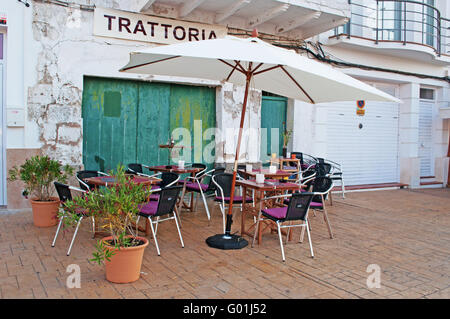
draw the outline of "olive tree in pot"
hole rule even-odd
[[[15,166],[9,170],[9,180],[12,181],[20,180],[24,182],[25,186],[23,194],[27,199],[30,195],[30,201],[33,213],[33,217],[34,225],[38,227],[48,227],[56,225],[57,221],[57,215],[60,202],[58,198],[53,196],[54,190],[53,182],[57,181],[62,183],[66,183],[68,178],[73,174],[73,168],[68,165],[63,165],[59,162],[50,158],[49,156],[36,155],[28,159],[20,166]]]
[[[105,264],[107,280],[116,283],[127,283],[139,280],[144,250],[148,245],[148,240],[144,237],[139,237],[136,228],[136,221],[139,210],[139,205],[147,200],[150,193],[150,187],[134,183],[129,175],[127,175],[123,166],[119,165],[117,169],[108,173],[115,178],[115,182],[105,187],[92,190],[82,196],[75,197],[70,201],[65,202],[60,213],[60,217],[64,216],[65,225],[75,225],[80,217],[80,209],[94,218],[102,231],[109,233],[109,236],[103,238],[96,243],[92,261]]]

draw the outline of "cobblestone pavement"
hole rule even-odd
[[[333,206],[328,205],[330,218],[335,238],[330,240],[321,212],[311,215],[312,239],[316,257],[310,258],[307,240],[298,244],[299,230],[294,231],[294,240],[286,245],[286,262],[282,263],[278,239],[275,233],[265,233],[261,244],[239,250],[226,251],[209,248],[204,241],[208,237],[222,231],[220,210],[211,202],[212,219],[209,224],[199,200],[197,213],[182,212],[183,233],[185,248],[181,248],[173,221],[161,223],[157,232],[161,253],[159,258],[152,239],[145,252],[140,281],[129,284],[113,284],[105,280],[104,267],[89,261],[95,241],[91,237],[90,222],[86,221],[81,228],[70,257],[66,253],[73,230],[68,230],[58,238],[55,249],[50,246],[56,228],[37,228],[33,226],[31,212],[0,213],[0,298],[259,298],[450,298],[450,189],[424,189],[362,192],[347,193],[347,199],[342,199],[338,193],[333,196]],[[79,264],[81,271],[81,288],[66,288],[67,268],[69,264]],[[380,288],[367,288],[367,266],[377,264],[381,269]],[[233,232],[240,231],[240,213],[237,209],[234,219]]]

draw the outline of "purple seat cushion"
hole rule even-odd
[[[186,190],[195,191],[200,191],[199,184],[196,182],[187,182],[186,185]],[[203,192],[204,192],[208,189],[209,185],[207,184],[200,184],[200,186]]]
[[[310,207],[315,208],[322,208],[323,206],[323,204],[318,202],[311,202]]]
[[[261,211],[265,214],[273,217],[277,219],[283,219],[286,217],[287,211],[287,207],[277,207],[275,208],[265,209]]]
[[[234,203],[242,203],[243,201],[243,196],[235,196],[233,200]],[[246,200],[246,202],[253,202],[253,198],[251,197],[247,197]],[[215,201],[222,201],[222,197],[216,196],[215,199]],[[230,200],[230,197],[225,197],[224,200],[227,204]]]
[[[145,204],[139,205],[140,213],[146,215],[155,215],[156,211],[157,211],[158,203],[157,201],[151,201]]]
[[[160,196],[158,193],[154,193],[156,194],[152,194],[149,196],[149,200],[152,201],[158,201]]]

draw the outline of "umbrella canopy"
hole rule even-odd
[[[293,51],[271,45],[257,38],[250,38],[244,39],[231,36],[225,38],[184,43],[155,47],[131,53],[129,63],[120,71],[136,73],[175,76],[225,81],[240,85],[246,85],[246,73],[241,71],[248,71],[250,62],[254,70],[251,86],[254,88],[310,103],[316,103],[340,101],[372,100],[377,101],[392,101],[399,102],[399,100],[338,70],[324,64],[300,55]]]
[[[248,96],[249,87],[296,99],[315,104],[323,102],[368,100],[401,102],[389,95],[328,66],[301,56],[293,51],[277,47],[267,43],[255,37],[245,39],[228,36],[224,38],[192,42],[188,42],[151,48],[131,53],[129,63],[119,71],[135,73],[198,78],[229,82],[240,85],[245,85],[245,90],[240,122],[240,127],[235,156],[229,208],[227,216],[225,233],[209,237],[206,241],[209,246],[222,249],[239,249],[247,246],[248,242],[239,236],[231,235],[232,213],[237,167]]]

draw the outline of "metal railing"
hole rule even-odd
[[[374,40],[377,45],[380,42],[400,42],[404,44],[410,43],[419,44],[433,48],[438,56],[449,53],[450,49],[450,20],[442,17],[440,11],[430,4],[417,1],[403,0],[349,0],[351,7],[351,17],[348,23],[342,26],[335,28],[335,37],[345,36],[349,38],[353,37],[357,37]]]

